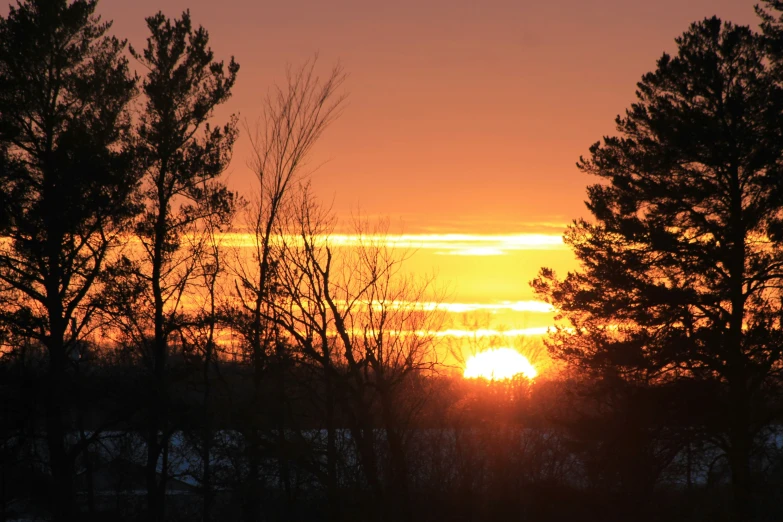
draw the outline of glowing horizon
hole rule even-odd
[[[491,381],[496,380],[507,380],[521,374],[528,379],[534,379],[539,373],[525,356],[512,348],[501,347],[483,351],[473,356],[468,360],[463,374],[466,379],[483,378]]]
[[[319,236],[314,240],[333,245],[334,249],[349,249],[364,245],[399,249],[405,260],[401,268],[407,274],[429,274],[433,281],[432,293],[418,301],[393,300],[371,303],[374,309],[407,309],[447,314],[448,318],[436,331],[414,329],[390,333],[403,336],[413,335],[460,342],[470,340],[508,339],[544,336],[554,324],[552,306],[535,298],[528,283],[544,263],[552,267],[550,259],[561,259],[554,268],[571,267],[572,253],[562,244],[562,236],[554,234],[526,233],[504,234],[450,233],[439,234],[335,234]],[[256,238],[252,234],[237,231],[219,234],[216,239],[223,248],[234,249],[240,257],[251,256]],[[276,240],[285,241],[294,246],[302,241],[299,236],[276,236]],[[366,307],[370,303],[357,301],[353,306]],[[476,251],[476,249],[496,249],[500,252]],[[185,241],[198,241],[195,236]],[[339,307],[347,304],[338,302]]]
[[[391,309],[416,309],[426,311],[442,311],[459,314],[480,311],[486,311],[493,312],[504,311],[538,313],[551,313],[555,310],[550,304],[534,300],[485,302],[481,303],[472,302],[468,303],[464,302],[434,301],[405,301],[396,300],[392,301],[373,301],[372,305],[374,309],[386,308]],[[367,301],[360,301],[354,304],[369,305]],[[340,305],[346,305],[345,301],[340,301]]]
[[[313,238],[315,242],[327,244],[333,247],[355,247],[363,245],[375,245],[393,248],[435,250],[437,255],[487,256],[503,255],[514,251],[527,250],[565,250],[562,234],[526,233],[499,234],[461,233],[450,233],[438,234],[429,233],[413,234],[381,234],[339,233],[318,235]],[[239,248],[255,246],[255,236],[248,232],[228,232],[220,235],[219,240],[222,245]],[[276,235],[274,239],[296,244],[301,243],[301,237],[293,235]]]

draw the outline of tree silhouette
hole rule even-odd
[[[70,353],[86,329],[94,309],[90,294],[112,245],[135,208],[131,197],[137,185],[131,155],[125,144],[129,126],[128,105],[137,90],[123,53],[125,43],[105,35],[110,25],[94,15],[96,1],[30,0],[11,6],[7,16],[0,19],[0,204],[0,321],[16,334],[43,344],[49,357],[45,393],[46,437],[53,480],[53,513],[56,520],[71,520],[73,515],[73,466],[84,444],[69,445],[66,440],[69,427],[67,401],[72,367]]]
[[[167,367],[171,340],[182,327],[189,312],[183,305],[183,300],[199,273],[200,250],[209,247],[210,234],[202,234],[204,222],[213,229],[230,224],[236,198],[219,178],[228,164],[237,133],[235,117],[222,127],[211,127],[208,122],[214,108],[229,99],[239,67],[232,58],[227,68],[215,60],[208,44],[208,32],[201,27],[194,29],[187,11],[178,19],[170,20],[160,13],[146,19],[150,35],[142,53],[131,48],[132,55],[148,69],[142,88],[146,103],[136,130],[138,150],[144,169],[143,188],[145,211],[135,227],[142,246],[142,257],[136,265],[128,265],[127,275],[136,281],[125,300],[117,300],[125,331],[133,334],[141,346],[151,372],[150,393],[145,412],[147,448],[146,477],[150,518],[156,520],[164,519],[168,467],[169,441],[174,429],[171,421],[172,411],[168,398],[169,375]]]
[[[235,279],[233,296],[237,301],[230,311],[232,325],[243,339],[244,350],[253,368],[253,400],[250,407],[259,413],[262,404],[273,405],[278,430],[276,435],[282,486],[286,494],[286,508],[291,504],[289,467],[282,450],[286,444],[284,363],[289,357],[285,343],[280,341],[279,329],[274,323],[273,302],[280,297],[276,271],[279,262],[283,224],[298,212],[296,198],[310,173],[307,168],[310,153],[325,130],[340,115],[346,96],[338,92],[346,77],[339,64],[323,79],[316,73],[317,57],[296,68],[287,70],[285,84],[275,86],[262,101],[263,115],[253,128],[245,123],[253,149],[249,165],[259,181],[245,215],[245,226],[252,246],[238,255],[231,268]],[[263,422],[262,415],[246,415],[244,434],[248,441],[249,453],[248,494],[246,515],[249,520],[259,517],[254,512],[258,505],[255,483],[259,482],[258,423]],[[270,397],[266,387],[270,378],[275,381],[275,397]]]
[[[378,520],[412,520],[408,440],[412,418],[421,410],[423,388],[413,392],[416,377],[433,371],[439,366],[434,333],[442,327],[443,315],[427,307],[437,294],[430,279],[412,277],[404,272],[403,265],[410,253],[397,251],[386,243],[387,231],[382,226],[374,230],[360,220],[355,225],[355,244],[343,250],[329,241],[333,224],[327,212],[304,190],[297,205],[299,213],[290,217],[278,275],[282,298],[274,302],[271,316],[289,337],[305,362],[318,370],[324,386],[327,440],[327,482],[332,483],[333,434],[334,398],[340,396],[354,448],[369,490],[371,511],[365,517]],[[381,431],[385,442],[385,458],[377,439]]]
[[[578,162],[579,169],[602,179],[588,188],[588,207],[595,221],[576,220],[564,237],[581,263],[581,270],[560,280],[546,268],[533,283],[536,292],[559,309],[559,318],[569,322],[549,339],[553,354],[596,375],[649,385],[692,381],[719,390],[711,396],[714,408],[691,412],[696,427],[713,426],[715,440],[730,461],[736,519],[745,520],[752,516],[751,459],[760,429],[769,424],[776,412],[770,406],[770,388],[778,388],[781,357],[781,283],[783,279],[783,253],[780,242],[783,227],[782,124],[783,95],[773,73],[761,37],[747,28],[712,18],[694,24],[678,40],[677,56],[662,55],[655,71],[644,75],[638,86],[636,103],[616,120],[619,136],[609,137],[591,147],[589,157]],[[716,418],[705,414],[710,411],[724,412]]]

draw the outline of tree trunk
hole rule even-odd
[[[356,425],[352,427],[352,438],[357,451],[365,479],[372,493],[373,497],[369,503],[371,507],[371,515],[374,520],[383,520],[385,511],[384,508],[384,495],[378,471],[377,457],[375,449],[374,432],[372,424],[364,412],[364,405],[359,405],[361,411],[357,412],[357,416],[360,417]]]
[[[63,419],[62,403],[63,389],[63,378],[65,370],[64,351],[60,345],[59,349],[50,350],[50,364],[49,381],[46,396],[46,432],[48,449],[54,489],[52,497],[52,515],[55,522],[64,522],[73,520],[75,513],[73,485],[73,466],[65,444],[66,435]]]
[[[751,468],[750,464],[753,440],[749,433],[747,405],[744,386],[734,385],[732,392],[732,423],[729,435],[730,449],[728,454],[731,471],[731,478],[733,502],[733,517],[736,522],[743,522],[755,520],[755,515],[753,507],[753,490]]]
[[[334,392],[331,376],[327,374],[325,382],[326,394],[326,418],[327,440],[327,478],[328,514],[330,522],[337,522],[341,520],[340,515],[340,508],[339,487],[337,473],[337,453],[334,402]]]
[[[248,474],[244,481],[240,486],[242,493],[243,500],[242,504],[243,520],[246,522],[255,522],[260,520],[260,501],[259,496],[261,492],[260,475],[260,467],[258,453],[258,443],[256,430],[252,429],[249,433],[245,433],[245,441],[246,453],[248,460]]]
[[[164,321],[164,308],[162,272],[164,260],[164,241],[167,228],[167,216],[165,212],[167,201],[162,183],[165,178],[164,174],[165,170],[161,168],[161,174],[158,182],[159,204],[160,212],[157,217],[154,232],[154,248],[152,260],[152,273],[151,282],[155,310],[154,316],[153,365],[152,372],[153,380],[151,402],[148,406],[149,415],[147,459],[145,472],[147,489],[149,519],[158,522],[163,522],[165,515],[165,480],[167,472],[165,460],[158,480],[157,466],[161,453],[165,451],[168,444],[166,424],[168,411],[167,402],[166,375],[167,343]]]
[[[151,421],[147,438],[147,460],[145,468],[145,477],[147,489],[147,498],[148,520],[161,520],[162,518],[160,514],[163,509],[162,505],[163,501],[159,497],[159,489],[157,475],[157,464],[160,452],[160,447],[158,437],[157,422]]]
[[[274,403],[275,415],[277,427],[278,449],[278,458],[280,477],[280,485],[284,495],[283,514],[283,519],[290,519],[292,500],[291,475],[289,461],[289,452],[286,434],[286,420],[285,409],[286,393],[284,353],[283,352],[282,343],[278,340],[276,343],[276,356],[275,380],[277,399]]]
[[[389,391],[385,386],[380,386],[379,390],[389,452],[391,476],[392,505],[390,507],[394,515],[393,519],[404,522],[412,520],[408,482],[408,471],[406,453],[400,427],[397,421]]]
[[[87,502],[90,521],[95,518],[95,505],[94,494],[93,471],[92,463],[90,459],[89,445],[83,442],[87,440],[84,429],[83,413],[79,413],[79,430],[81,439],[84,444],[83,455],[85,466],[85,471]]]
[[[203,522],[209,522],[211,519],[211,515],[213,496],[212,486],[211,467],[212,432],[211,413],[209,369],[212,355],[212,342],[211,335],[205,351],[204,372],[203,376],[204,382],[204,392],[203,397],[204,419],[203,446],[202,451],[203,473],[203,509],[202,518]]]
[[[51,469],[55,491],[52,496],[53,505],[52,514],[55,521],[71,520],[75,513],[73,482],[73,464],[66,445],[66,430],[64,397],[67,396],[66,385],[67,360],[66,356],[65,335],[67,324],[63,317],[63,305],[60,295],[61,270],[59,253],[62,235],[53,221],[47,228],[49,235],[46,242],[48,273],[45,280],[46,298],[46,307],[49,334],[45,341],[49,357],[49,370],[47,378],[45,399],[46,435]]]
[[[50,264],[53,268],[46,286],[48,299],[47,308],[49,319],[49,333],[47,344],[49,355],[49,371],[45,402],[47,441],[51,469],[55,491],[52,496],[53,504],[52,514],[55,521],[70,521],[75,514],[73,482],[73,464],[66,445],[66,429],[64,405],[64,398],[67,394],[65,387],[67,364],[64,339],[65,335],[65,323],[62,318],[63,310],[59,295],[59,273],[56,254],[52,254]]]
[[[734,503],[734,517],[737,522],[753,520],[750,463],[750,455],[753,441],[749,434],[748,401],[746,358],[743,348],[746,297],[744,283],[746,279],[747,233],[743,219],[743,191],[738,167],[731,165],[730,192],[731,202],[729,223],[731,247],[730,256],[727,263],[730,275],[728,293],[731,303],[731,314],[729,320],[727,355],[731,421],[729,437],[731,448],[729,459],[731,468]]]

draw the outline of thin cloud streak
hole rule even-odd
[[[551,313],[555,310],[550,304],[540,301],[528,300],[526,301],[507,301],[492,303],[443,303],[438,305],[438,307],[448,312],[457,313],[462,313],[478,311],[489,311],[491,312],[498,311],[530,312],[535,313]]]
[[[398,248],[437,250],[436,255],[490,256],[507,254],[507,252],[525,250],[564,250],[565,246],[561,234],[520,233],[514,234],[453,234],[397,234],[377,235],[339,234],[325,235],[318,239],[335,247],[352,247],[369,244],[375,244]],[[243,247],[251,247],[255,245],[255,238],[251,234],[237,232],[224,234],[221,241],[225,246]],[[278,236],[279,239],[294,244],[302,240],[295,236]]]
[[[519,301],[505,301],[489,303],[471,303],[424,301],[407,301],[396,300],[387,302],[373,301],[373,308],[379,310],[384,308],[391,309],[435,311],[439,310],[452,313],[465,313],[479,311],[488,311],[493,312],[506,311],[540,313],[551,313],[555,310],[550,304],[540,301],[531,300]],[[346,307],[348,303],[339,300],[339,306]],[[368,302],[360,301],[355,304],[367,306]]]

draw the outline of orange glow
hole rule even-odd
[[[464,374],[464,378],[484,378],[490,380],[499,380],[510,379],[520,374],[531,380],[539,374],[535,368],[524,355],[511,348],[499,348],[481,352],[470,358],[467,362]]]
[[[394,248],[434,250],[436,255],[476,256],[498,256],[520,251],[539,250],[566,250],[561,233],[556,233],[475,234],[455,233],[433,234],[349,234],[337,233],[321,236],[315,242],[328,241],[332,246],[353,247],[363,244],[375,244]],[[245,232],[233,232],[221,234],[221,243],[227,246],[244,247],[254,247],[256,239],[253,235]],[[275,236],[289,243],[298,244],[302,240],[297,236]],[[559,230],[565,229],[565,223]]]

